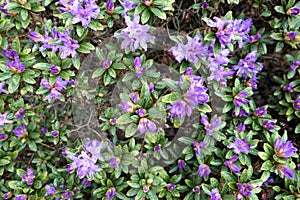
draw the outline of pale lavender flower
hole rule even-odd
[[[166,186],[168,191],[171,192],[175,189],[176,185],[171,183]]]
[[[123,111],[127,113],[128,112],[133,112],[134,110],[134,105],[130,102],[129,102],[122,100],[120,104],[118,106],[119,108],[123,110]]]
[[[194,148],[194,150],[196,154],[200,154],[201,152],[201,148],[206,146],[208,144],[205,142],[193,142],[192,144]]]
[[[257,55],[257,51],[255,50],[247,54],[245,58],[240,60],[238,64],[238,65],[231,66],[233,70],[237,70],[237,76],[243,77],[245,80],[247,77],[251,78],[256,77],[257,74],[262,70],[263,66],[260,62],[256,62],[257,58],[256,53]]]
[[[178,160],[178,168],[181,169],[185,167],[186,165],[185,161],[183,160]]]
[[[294,99],[293,106],[296,111],[300,110],[300,99],[296,99],[295,101]]]
[[[123,40],[121,45],[121,49],[123,49],[130,48],[132,52],[134,52],[140,47],[147,51],[147,42],[154,42],[155,38],[155,37],[147,33],[150,27],[147,25],[139,25],[140,17],[138,14],[135,14],[133,20],[131,21],[129,16],[125,16],[125,20],[127,27],[121,30],[121,32],[116,34],[115,35],[116,38],[122,38]]]
[[[222,200],[221,196],[218,190],[219,189],[213,188],[210,195],[210,200]]]
[[[200,193],[200,187],[199,186],[195,186],[193,189],[193,192],[197,195],[201,194]]]
[[[20,126],[20,127],[14,129],[13,132],[15,136],[22,138],[26,137],[28,134],[26,127],[26,125],[25,127],[22,123]]]
[[[226,45],[231,42],[235,39],[233,21],[231,20],[224,20],[220,18],[216,17],[213,17],[214,21],[211,20],[207,21],[207,24],[208,26],[217,28],[217,32],[216,35],[217,36],[219,40],[222,45]]]
[[[112,187],[108,189],[106,193],[106,200],[110,200],[113,199],[116,194],[116,191],[114,187]]]
[[[268,130],[270,131],[273,130],[276,123],[272,121],[268,120],[264,120],[263,123],[263,127]]]
[[[76,51],[80,46],[77,41],[78,40],[73,39],[69,36],[70,32],[70,30],[68,30],[64,33],[59,33],[59,41],[63,43],[63,45],[59,46],[59,50],[62,52],[60,56],[61,59],[64,59],[70,55],[71,55],[73,59],[75,57],[79,54]]]
[[[92,155],[92,158],[96,160],[98,159],[100,161],[104,161],[104,159],[103,159],[101,151],[105,148],[104,147],[103,143],[102,143],[98,140],[94,139],[94,140],[89,139],[91,138],[87,138],[84,145],[83,146],[86,152]]]
[[[0,133],[0,142],[6,140],[8,137],[8,135],[3,133]]]
[[[212,135],[213,132],[215,128],[221,125],[221,121],[220,118],[217,118],[213,119],[211,123],[208,122],[208,118],[207,115],[203,115],[201,118],[201,122],[205,127],[207,136],[208,135]]]
[[[0,94],[3,93],[8,94],[9,92],[7,90],[3,89],[5,85],[5,82],[0,82]]]
[[[185,59],[190,62],[195,63],[197,63],[200,57],[201,60],[206,60],[208,52],[208,49],[206,45],[204,45],[203,41],[200,40],[200,35],[197,35],[193,38],[189,36],[185,36],[187,37],[187,42],[188,43],[184,44],[180,41],[178,42],[178,46],[175,46],[169,49],[169,53],[170,51],[174,56],[176,60],[180,63],[181,63],[183,59]]]
[[[59,49],[58,42],[58,33],[56,29],[54,27],[51,32],[51,35],[53,36],[49,36],[49,31],[47,28],[45,31],[45,35],[41,35],[40,33],[32,31],[31,33],[30,31],[28,38],[34,42],[38,42],[42,43],[42,46],[38,49],[41,51],[43,51],[47,49],[51,49],[51,51],[55,53]]]
[[[156,128],[157,130],[155,123],[150,120],[146,118],[141,118],[139,122],[138,127],[137,127],[139,132],[142,134],[148,131],[152,132],[152,133],[156,132]]]
[[[73,196],[73,192],[68,189],[66,190],[65,191],[62,195],[63,198],[67,200],[70,200],[72,197]]]
[[[248,35],[252,26],[252,20],[253,19],[249,18],[245,20],[239,19],[237,19],[233,20],[234,32],[238,41],[239,48],[242,48],[243,44],[243,41],[248,41],[249,36]]]
[[[233,156],[233,157],[229,159],[230,160],[224,162],[224,165],[228,167],[235,173],[239,173],[240,172],[240,168],[236,165],[232,163],[238,160],[238,156]]]
[[[285,176],[285,178],[290,179],[294,178],[295,175],[293,170],[291,169],[287,166],[284,165],[280,165],[276,167],[277,169],[281,174]],[[276,174],[276,171],[275,172]]]
[[[108,165],[109,166],[113,168],[117,168],[118,167],[120,163],[120,159],[117,157],[114,157],[110,158]]]
[[[123,2],[120,0],[119,1],[124,10],[122,14],[122,17],[125,17],[127,14],[127,12],[135,8],[136,6],[137,5],[133,2],[129,0],[124,0]]]
[[[297,148],[294,147],[291,141],[287,141],[284,143],[282,142],[282,138],[278,138],[275,142],[274,146],[276,155],[281,158],[288,158],[292,156],[297,152]]]
[[[233,150],[235,154],[240,154],[241,152],[247,154],[249,153],[249,150],[251,146],[251,144],[247,144],[247,139],[245,138],[241,140],[242,139],[236,138],[235,137],[235,141],[231,143],[227,146],[227,148],[231,148],[235,149]]]
[[[94,173],[98,172],[102,170],[96,163],[97,159],[91,158],[90,155],[89,157],[85,151],[81,151],[81,153],[77,158],[75,155],[69,154],[68,157],[73,161],[70,165],[70,170],[77,169],[77,177],[81,179],[87,175],[92,179],[94,178]]]
[[[137,78],[141,78],[143,74],[143,73],[146,69],[146,66],[142,66],[142,61],[141,57],[136,57],[134,60],[134,65],[136,76]]]
[[[133,102],[134,104],[138,104],[137,103],[139,99],[139,94],[136,92],[132,92],[134,93],[130,93],[129,96]]]
[[[39,33],[34,31],[30,31],[29,34],[28,38],[32,41],[35,42],[43,42],[44,40],[44,36]]]
[[[244,198],[242,197],[247,197],[251,196],[251,192],[253,189],[251,185],[249,184],[244,183],[242,184],[243,183],[238,183],[237,185],[239,192],[237,196],[239,196],[241,200]]]
[[[198,168],[198,175],[199,177],[203,177],[204,175],[208,176],[210,173],[211,172],[209,166],[205,164],[201,164]]]
[[[56,190],[54,186],[52,185],[54,184],[49,184],[51,185],[46,185],[45,188],[46,188],[46,192],[44,196],[46,196],[44,197],[48,196],[56,194],[57,191]]]
[[[265,117],[267,115],[267,111],[265,107],[263,106],[258,107],[255,111],[254,114],[254,115],[258,117]]]
[[[34,174],[34,170],[33,172],[32,168],[27,168],[27,174],[22,174],[21,177],[24,182],[25,180],[27,185],[32,185],[34,182],[35,175]]]
[[[234,102],[233,100],[234,106],[239,107],[240,107],[244,104],[246,104],[250,101],[244,97],[247,97],[248,96],[248,92],[244,91],[241,92],[239,92],[234,98]]]

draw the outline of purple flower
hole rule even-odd
[[[160,151],[161,149],[161,144],[159,144],[154,147],[154,151]]]
[[[268,130],[270,131],[273,130],[276,123],[269,120],[264,120],[263,123],[263,127]]]
[[[155,37],[147,33],[150,27],[147,25],[139,25],[140,17],[138,14],[135,14],[133,20],[131,21],[129,17],[130,16],[125,16],[125,20],[127,27],[127,28],[122,29],[120,33],[115,34],[116,39],[117,38],[122,38],[123,40],[121,45],[121,49],[130,48],[132,52],[134,52],[140,47],[147,51],[147,42],[153,41],[154,43]]]
[[[201,123],[205,126],[207,136],[208,135],[212,135],[213,132],[215,128],[221,125],[221,120],[218,118],[213,119],[210,125],[209,121],[208,123],[208,119],[207,115],[203,115],[201,119]]]
[[[247,139],[245,138],[241,140],[242,139],[236,138],[235,137],[235,141],[231,143],[227,146],[227,148],[231,148],[235,149],[233,150],[235,154],[240,154],[241,152],[247,154],[248,154],[249,150],[251,146],[251,144],[245,144],[247,143]]]
[[[62,195],[62,198],[69,200],[70,200],[73,195],[73,192],[68,189],[66,190],[65,191]]]
[[[238,114],[234,111],[232,113],[232,117],[236,117],[234,118],[239,117],[248,117],[251,115],[248,113],[243,109],[242,108]]]
[[[5,10],[5,5],[6,7],[7,3],[5,0],[4,3],[1,4],[0,8],[0,12],[4,13],[6,15],[11,15],[11,12],[10,14],[6,8]]]
[[[250,53],[249,52],[245,58],[246,59],[241,59],[237,65],[232,66],[233,71],[234,70],[237,70],[237,76],[243,77],[245,80],[247,77],[251,78],[256,77],[257,74],[262,70],[263,66],[261,63],[255,61],[257,60],[256,52],[257,54],[256,50],[255,50]]]
[[[5,84],[5,82],[0,82],[0,94],[3,93],[8,94],[8,91],[3,89]]]
[[[234,106],[239,107],[240,107],[244,104],[246,104],[250,101],[247,99],[243,97],[247,97],[248,96],[248,92],[244,91],[241,91],[243,92],[239,92],[234,98],[234,102],[233,100]]]
[[[50,72],[55,75],[59,74],[61,70],[61,68],[59,66],[53,65],[50,67]]]
[[[299,67],[300,63],[299,61],[293,61],[292,65],[290,66],[290,70],[294,71],[295,70]]]
[[[26,125],[25,127],[22,123],[20,126],[20,127],[14,129],[13,132],[15,136],[22,138],[26,137],[28,134],[26,127]]]
[[[106,193],[106,200],[110,200],[113,199],[116,194],[116,191],[114,187],[112,187],[108,189]]]
[[[32,169],[33,168],[27,168],[27,176],[26,174],[22,174],[21,177],[24,182],[25,180],[27,185],[32,185],[34,182],[34,177],[35,179],[34,172]]]
[[[287,141],[284,143],[282,142],[282,138],[278,138],[275,142],[274,146],[276,155],[281,158],[288,158],[292,156],[296,153],[297,149],[297,148],[294,147],[291,141]]]
[[[52,131],[51,133],[52,137],[57,137],[59,135],[59,131],[55,130],[57,131]]]
[[[51,100],[52,98],[59,99],[60,99],[62,95],[59,91],[63,90],[66,86],[68,83],[68,81],[63,80],[59,75],[56,79],[56,81],[53,85],[49,85],[51,84],[45,79],[42,79],[40,84],[41,86],[46,88],[51,89],[50,94],[46,96],[45,100]]]
[[[170,193],[171,192],[175,189],[176,185],[171,183],[167,185],[167,189]]]
[[[253,91],[254,90],[257,90],[257,85],[258,81],[256,77],[254,77],[250,79],[246,82],[246,86],[249,87],[251,87]]]
[[[17,52],[15,50],[11,49],[11,44],[9,44],[7,49],[6,50],[2,50],[2,54],[6,57],[11,59],[15,59],[19,57]]]
[[[278,170],[280,174],[284,175],[287,179],[291,179],[294,178],[294,171],[287,166],[283,165],[278,165],[276,168],[275,174],[276,173],[277,175]]]
[[[27,199],[27,195],[23,194],[21,195],[19,195],[14,198],[14,200],[26,200]]]
[[[18,110],[15,115],[15,118],[20,119],[20,118],[24,118],[25,117],[25,113],[24,108],[23,110],[22,108]]]
[[[77,158],[75,155],[71,154],[68,155],[69,158],[74,161],[70,164],[70,170],[77,169],[77,177],[81,179],[87,175],[88,175],[90,179],[93,179],[94,177],[94,173],[98,172],[102,170],[96,163],[97,159],[90,157],[85,151],[81,151],[81,153]]]
[[[193,143],[194,150],[196,154],[200,154],[201,152],[201,148],[206,146],[208,144],[205,142],[193,142],[192,145]]]
[[[170,118],[174,119],[176,116],[181,120],[182,120],[185,114],[189,117],[191,116],[193,108],[183,101],[175,101],[177,102],[173,102],[172,101],[171,106],[168,107],[168,108],[170,112]]]
[[[0,128],[2,125],[3,127],[5,123],[7,124],[11,124],[14,122],[10,120],[7,120],[7,116],[9,112],[7,110],[4,114],[0,114]]]
[[[257,41],[261,38],[261,36],[258,32],[257,34],[253,36],[253,35],[249,37],[249,42],[252,43],[256,42]]]
[[[12,197],[13,193],[12,192],[8,192],[4,194],[3,194],[2,198],[5,199],[10,199]]]
[[[300,12],[300,8],[296,6],[294,7],[293,7],[289,9],[288,8],[287,15],[294,16],[300,15],[299,14]]]
[[[12,61],[8,60],[6,62],[7,67],[13,72],[16,73],[22,73],[25,69],[25,65],[22,63],[21,62],[18,56],[17,58],[16,56],[15,60]]]
[[[6,140],[8,137],[8,135],[3,133],[0,133],[0,142]]]
[[[112,62],[111,60],[107,59],[103,59],[102,64],[101,66],[105,69],[107,69],[111,66]]]
[[[109,166],[113,168],[117,168],[119,166],[120,160],[118,157],[113,157],[111,158],[110,159],[108,165]]]
[[[138,104],[137,103],[139,99],[139,94],[136,92],[132,92],[134,93],[130,93],[129,96],[133,102],[134,104]]]
[[[44,44],[38,49],[41,51],[43,51],[49,48],[50,49],[55,53],[59,49],[58,42],[58,33],[56,29],[54,27],[51,32],[52,37],[50,36],[49,35],[49,31],[47,28],[45,31],[45,35],[41,35],[40,33],[36,32],[30,32],[28,38],[34,42],[40,42]]]
[[[213,188],[210,195],[210,200],[222,200],[221,195],[219,193],[218,189],[214,188]]]
[[[234,30],[234,34],[237,35],[238,35],[238,37],[234,36],[237,37],[234,39],[238,39],[238,42],[239,48],[242,48],[243,44],[243,41],[247,41],[249,40],[248,35],[252,26],[252,20],[253,19],[249,18],[245,20],[239,19],[237,19],[233,21]]]
[[[109,120],[110,124],[112,125],[116,124],[116,118],[113,118]]]
[[[106,11],[107,13],[112,14],[114,13],[114,2],[112,0],[108,0],[106,3],[106,7],[105,5]]]
[[[117,106],[125,112],[128,113],[129,112],[133,112],[134,110],[134,105],[130,102],[128,102],[123,100],[120,102],[122,103]]]
[[[198,168],[198,175],[199,177],[203,177],[204,175],[208,176],[210,173],[211,172],[209,166],[205,164],[201,164]]]
[[[294,100],[293,105],[293,106],[296,111],[300,110],[300,99],[296,99],[298,100]]]
[[[244,123],[242,123],[238,124],[238,126],[236,128],[239,133],[243,133],[244,132],[246,127]]]
[[[143,73],[146,69],[146,66],[143,66],[142,68],[142,59],[140,57],[136,57],[134,60],[134,64],[136,76],[137,78],[141,78],[143,74]]]
[[[133,2],[129,0],[124,0],[123,2],[119,0],[119,1],[121,5],[124,9],[123,14],[122,12],[122,17],[125,17],[127,14],[127,12],[135,8],[136,6],[137,5]]]
[[[178,160],[178,168],[181,169],[185,167],[186,165],[185,161],[183,160]]]
[[[203,10],[204,9],[208,9],[209,8],[209,4],[206,2],[202,2],[201,6]]]
[[[154,84],[153,83],[149,83],[148,88],[149,86],[149,91],[152,93],[154,90]]]
[[[151,6],[151,5],[153,1],[154,0],[142,0],[143,3],[147,6]]]
[[[288,41],[292,40],[292,41],[296,39],[297,35],[297,33],[293,31],[289,32],[287,32],[284,38],[284,39]]]
[[[69,148],[66,147],[62,149],[62,155],[67,156]]]
[[[101,151],[105,148],[104,147],[103,142],[102,144],[99,140],[93,139],[95,140],[92,140],[88,138],[87,137],[85,144],[83,146],[86,152],[92,155],[92,158],[96,160],[98,159],[100,161],[104,161],[104,159],[103,159]]]
[[[47,196],[56,194],[57,191],[56,190],[54,186],[52,185],[54,184],[49,184],[51,185],[46,185],[45,188],[46,188],[46,192],[44,196],[46,197]]]
[[[146,110],[144,109],[138,109],[137,111],[136,109],[136,114],[140,117],[144,117],[146,114]]]
[[[216,36],[217,36],[219,40],[222,45],[226,45],[231,42],[234,41],[235,38],[234,33],[234,28],[232,20],[222,20],[221,18],[215,17],[214,16],[214,21],[211,20],[207,21],[207,24],[208,26],[217,28],[217,31]]]
[[[44,36],[39,33],[34,31],[30,31],[29,34],[28,38],[32,41],[35,42],[43,42],[44,40]]]
[[[142,134],[148,131],[152,132],[152,133],[156,132],[156,128],[157,130],[155,123],[150,120],[145,118],[141,118],[139,122],[138,127],[137,127],[139,132]]]
[[[195,63],[197,63],[200,57],[201,60],[206,60],[207,56],[208,50],[207,46],[204,45],[203,41],[200,41],[200,35],[197,35],[193,38],[187,36],[187,43],[185,44],[179,41],[178,44],[178,46],[175,46],[169,49],[169,53],[170,51],[174,56],[176,60],[180,63],[181,63],[183,59],[185,59],[190,62]]]
[[[254,114],[254,115],[258,117],[265,117],[267,114],[267,109],[263,106],[258,107],[255,111]]]
[[[91,181],[90,181],[86,178],[82,180],[81,183],[83,185],[86,187],[90,187],[91,185]]]
[[[224,162],[224,165],[228,167],[235,173],[239,173],[240,172],[240,168],[236,165],[232,163],[238,160],[238,156],[233,156],[233,157],[229,159],[230,160]]]
[[[251,192],[253,188],[252,187],[250,184],[243,183],[242,185],[242,183],[238,183],[237,185],[239,192],[238,194],[242,196],[247,197],[251,196]]]
[[[76,57],[77,55],[76,49],[80,47],[80,46],[77,41],[77,40],[72,39],[69,35],[70,30],[68,30],[64,33],[59,33],[59,36],[60,42],[63,42],[63,45],[59,46],[59,50],[62,52],[60,56],[61,59],[64,59],[70,55],[72,56],[72,58]]]
[[[197,195],[201,194],[200,193],[200,187],[199,186],[195,186],[193,189],[193,192]]]
[[[43,126],[41,128],[40,134],[44,134],[48,132],[48,128]]]

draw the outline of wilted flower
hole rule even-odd
[[[142,134],[146,132],[147,131],[153,132],[153,134],[156,130],[157,129],[155,123],[150,120],[146,118],[141,118],[139,122],[138,127],[137,127],[139,132]]]
[[[276,168],[275,173],[277,174],[278,172],[283,175],[288,179],[290,179],[294,178],[294,171],[287,166],[283,165],[277,165]]]
[[[247,139],[245,138],[241,140],[242,139],[236,138],[235,137],[235,141],[231,143],[226,147],[229,148],[233,148],[234,153],[239,154],[242,152],[243,153],[248,154],[249,150],[251,146],[251,144],[245,144],[247,143]]]
[[[7,116],[9,112],[7,110],[4,114],[0,114],[0,127],[3,126],[5,125],[3,124],[11,124],[14,122],[10,120],[7,120]]]
[[[205,126],[207,136],[208,135],[212,135],[213,132],[215,128],[221,125],[221,121],[220,118],[217,118],[213,119],[211,123],[208,122],[208,118],[207,115],[203,115],[201,119],[201,123]]]
[[[139,25],[140,17],[138,14],[135,14],[133,20],[131,21],[129,16],[125,16],[125,20],[127,27],[127,28],[122,29],[120,33],[115,34],[116,39],[117,38],[122,38],[123,40],[121,45],[121,49],[130,48],[132,52],[134,52],[140,47],[141,47],[145,50],[147,50],[147,42],[153,42],[155,39],[155,37],[147,33],[150,27],[147,25]]]
[[[13,132],[15,136],[22,138],[26,137],[28,134],[26,127],[26,125],[25,127],[22,123],[20,126],[20,127],[14,129]]]
[[[34,172],[32,169],[33,168],[27,168],[27,176],[26,174],[22,174],[21,177],[23,181],[26,181],[27,185],[32,185],[34,182],[34,177],[35,179]]]
[[[270,131],[273,130],[276,123],[272,121],[268,120],[264,120],[263,123],[263,127],[268,130]]]
[[[203,177],[204,175],[208,176],[210,173],[211,172],[209,166],[205,164],[201,164],[198,168],[198,175],[199,177]]]
[[[200,154],[201,152],[201,147],[204,147],[208,144],[205,142],[193,142],[192,145],[193,143],[194,150],[196,154]]]
[[[119,0],[119,1],[121,5],[124,9],[124,12],[122,13],[122,17],[125,17],[127,14],[127,12],[135,8],[136,6],[137,5],[133,2],[129,0],[124,0],[123,2]]]
[[[170,51],[174,56],[176,60],[180,63],[181,63],[183,59],[185,59],[190,62],[195,63],[197,63],[200,57],[201,60],[206,60],[208,52],[208,49],[206,45],[204,45],[203,41],[200,40],[200,35],[197,35],[193,38],[189,37],[191,36],[186,36],[187,38],[187,42],[188,43],[184,44],[180,41],[178,42],[178,46],[175,46],[169,49],[169,53]]]
[[[222,200],[221,195],[219,193],[218,189],[214,188],[213,188],[210,195],[210,200]]]
[[[224,162],[224,165],[228,167],[235,173],[239,173],[240,172],[240,168],[236,165],[232,163],[238,160],[238,156],[233,156],[233,157],[229,159],[230,160]]]
[[[256,53],[257,55],[257,51],[255,50],[247,54],[247,56],[239,61],[238,65],[231,66],[233,70],[237,70],[237,76],[243,77],[245,80],[247,77],[251,78],[256,77],[257,74],[262,70],[263,66],[261,63],[257,62],[256,63],[257,58]]]
[[[3,89],[5,84],[5,82],[0,82],[0,94],[3,93],[8,94],[9,92],[7,90]]]
[[[244,91],[241,91],[243,92],[239,92],[234,98],[234,102],[233,100],[234,106],[239,107],[240,107],[244,104],[246,104],[250,101],[247,99],[243,97],[247,97],[248,96],[248,92]]]
[[[267,109],[263,106],[258,107],[255,111],[254,114],[254,115],[258,117],[265,117],[267,114]]]
[[[116,194],[116,191],[114,187],[112,187],[108,189],[106,193],[106,200],[110,200],[113,199]]]
[[[54,186],[52,185],[54,184],[49,184],[51,185],[46,185],[45,188],[46,188],[46,192],[44,196],[46,197],[47,196],[56,194],[57,191],[56,190]]]
[[[293,106],[295,110],[300,110],[300,99],[296,99],[295,101],[294,99]]]
[[[282,142],[282,138],[278,138],[275,142],[274,146],[276,155],[279,157],[284,158],[288,158],[292,156],[296,153],[297,149],[297,148],[294,147],[291,141],[287,141],[284,143]]]

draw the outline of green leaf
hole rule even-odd
[[[135,9],[135,14],[139,14],[143,12],[143,11],[147,6],[143,4],[139,4]]]
[[[17,37],[13,40],[12,45],[12,49],[16,50],[19,54],[21,50],[20,49],[20,42],[18,37]]]
[[[131,124],[126,128],[125,133],[125,137],[128,138],[133,136],[137,131],[137,125],[133,123]]]
[[[6,165],[10,163],[10,160],[4,159],[0,159],[0,166],[2,166]]]
[[[178,86],[177,82],[173,80],[168,78],[165,78],[161,80],[170,88],[174,91],[181,93],[179,92],[181,92],[181,88]]]
[[[216,58],[219,54],[221,50],[221,45],[219,41],[217,40],[214,45],[214,55]]]
[[[300,133],[300,124],[299,122],[295,129],[295,133],[298,134]]]
[[[261,167],[261,170],[265,170],[269,171],[274,165],[270,160],[268,160],[264,162]]]
[[[51,64],[47,63],[38,63],[34,65],[33,66],[34,69],[46,70],[50,70]]]
[[[283,7],[281,6],[275,6],[274,8],[276,12],[283,14],[285,14],[285,11]]]
[[[162,101],[166,103],[170,103],[175,102],[179,100],[180,100],[180,95],[178,93],[174,93],[173,91],[173,93],[166,95],[162,97]]]
[[[36,82],[34,78],[32,77],[33,76],[27,73],[23,73],[22,75],[22,79],[27,83],[31,84],[35,84]]]
[[[33,151],[37,151],[37,147],[34,141],[30,141],[28,145],[29,148]]]
[[[80,46],[77,50],[78,52],[85,53],[90,53],[90,51],[95,49],[95,47],[90,43],[86,42],[82,42],[80,45]]]
[[[265,161],[268,160],[269,157],[268,154],[267,154],[264,152],[258,152],[258,156],[263,160]]]
[[[100,67],[95,71],[94,72],[92,75],[93,80],[94,78],[98,78],[98,77],[102,76],[105,71],[105,69],[101,67]]]
[[[206,41],[211,41],[217,38],[216,37],[216,36],[214,32],[212,32],[208,34],[204,37],[205,42]]]
[[[116,78],[117,75],[115,70],[113,68],[109,68],[108,71],[109,75],[113,78]]]
[[[20,74],[14,74],[11,79],[8,79],[7,84],[9,85],[8,88],[9,93],[13,93],[19,88],[20,82],[21,77]]]
[[[88,27],[95,31],[99,31],[104,30],[104,27],[103,26],[100,22],[93,20],[92,19]]]
[[[72,62],[74,66],[78,71],[80,67],[80,57],[78,56],[73,58],[72,57]]]
[[[276,52],[280,52],[283,48],[285,43],[283,42],[277,42],[275,50]]]
[[[41,6],[36,6],[32,7],[31,11],[34,12],[40,12],[45,11],[45,7]]]
[[[145,9],[142,14],[141,16],[141,20],[142,24],[144,24],[148,22],[151,16],[151,14],[149,10],[150,9]]]
[[[133,120],[131,118],[131,114],[129,113],[128,113],[121,115],[118,119],[117,117],[116,123],[119,124],[127,124],[133,122]]]
[[[165,12],[159,9],[154,7],[150,7],[151,12],[156,16],[163,20],[166,20],[167,17]]]
[[[272,33],[270,36],[272,39],[282,41],[283,39],[283,34],[281,33]]]

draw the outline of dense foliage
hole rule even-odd
[[[44,0],[0,0],[0,195],[2,199],[26,200],[55,199],[134,199],[235,200],[273,199],[300,200],[300,160],[299,156],[300,138],[300,55],[299,49],[300,37],[300,3],[293,0],[264,0],[260,1],[218,0],[203,1],[195,0]]]

